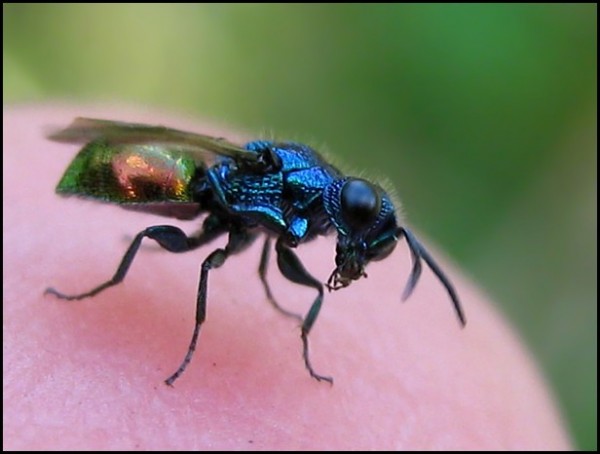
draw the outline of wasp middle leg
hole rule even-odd
[[[229,239],[225,248],[219,248],[214,250],[203,262],[201,266],[200,276],[197,297],[195,325],[191,340],[186,354],[183,361],[175,372],[165,380],[165,383],[170,386],[178,379],[188,366],[192,358],[195,351],[201,327],[206,318],[206,314],[208,283],[208,275],[210,270],[221,267],[229,256],[240,252],[247,248],[254,240],[257,235],[243,228],[231,228],[229,232]]]
[[[267,267],[269,262],[271,246],[272,245],[271,238],[267,236],[263,245],[258,273],[264,288],[268,301],[278,312],[287,317],[295,319],[301,323],[303,320],[302,316],[296,313],[287,310],[279,305],[273,296],[269,285],[266,276]]]

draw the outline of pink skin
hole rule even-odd
[[[182,360],[192,332],[199,265],[215,245],[183,255],[169,254],[147,240],[123,284],[81,302],[66,302],[42,294],[47,285],[72,293],[88,290],[112,275],[132,236],[146,226],[171,223],[170,219],[129,212],[114,206],[57,197],[52,189],[77,150],[75,146],[47,142],[42,133],[49,126],[65,126],[77,115],[163,124],[236,139],[240,137],[201,123],[153,113],[114,108],[31,106],[4,110],[4,326],[3,361],[4,449],[194,449],[568,449],[571,443],[544,381],[519,339],[486,296],[429,246],[458,289],[468,320],[467,328],[460,329],[447,294],[426,267],[418,287],[406,304],[399,300],[410,269],[410,255],[403,241],[389,258],[366,268],[369,276],[338,292],[326,293],[322,312],[310,336],[313,366],[319,373],[335,377],[334,387],[311,380],[302,362],[299,330],[294,321],[281,316],[268,305],[256,271],[261,247],[260,241],[210,274],[208,312],[195,358],[172,389],[162,382]],[[335,240],[332,236],[298,247],[298,253],[315,276],[324,281],[333,268]],[[283,280],[273,262],[268,270],[274,293],[284,307],[305,312],[316,293]],[[199,227],[199,222],[176,223],[192,234]]]

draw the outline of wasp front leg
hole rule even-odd
[[[309,358],[308,335],[319,314],[323,299],[323,286],[319,281],[309,274],[296,254],[280,239],[276,242],[277,259],[279,268],[283,275],[289,280],[295,283],[313,288],[318,291],[318,295],[311,306],[308,313],[303,321],[301,329],[301,336],[303,344],[303,358],[307,369],[312,377],[319,381],[326,381],[333,385],[333,378],[316,373],[312,366]]]

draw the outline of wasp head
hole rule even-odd
[[[352,281],[366,276],[365,268],[368,263],[386,258],[393,251],[398,239],[398,228],[395,215],[395,209],[387,193],[380,187],[362,179],[354,178],[345,178],[332,183],[324,192],[324,205],[330,219],[338,231],[338,238],[336,250],[336,266],[329,279],[327,284],[330,290],[335,290],[348,286]]]

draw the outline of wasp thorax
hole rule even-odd
[[[373,185],[366,181],[361,179],[349,179],[344,185],[341,192],[341,205],[344,219],[349,226],[360,229],[367,227],[375,221],[379,213],[381,206],[381,198],[377,190]]]

